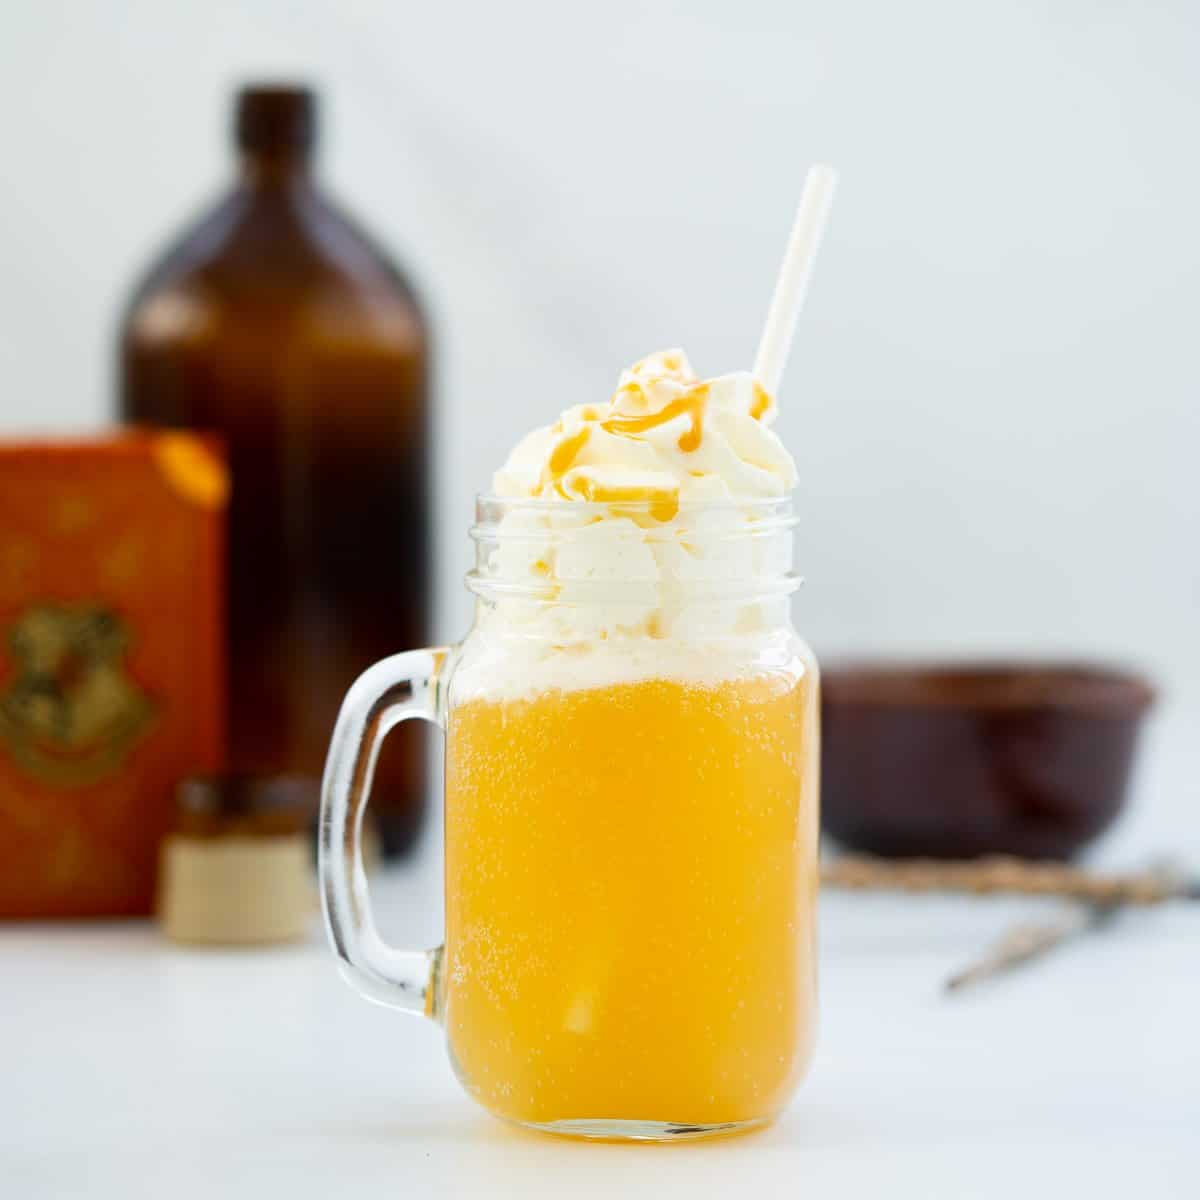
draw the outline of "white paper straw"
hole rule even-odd
[[[773,396],[777,395],[794,337],[796,322],[802,308],[814,263],[824,231],[836,184],[836,171],[827,165],[814,165],[808,171],[753,368],[754,376],[765,390]]]

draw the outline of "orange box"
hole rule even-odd
[[[219,770],[223,759],[224,648],[223,633],[224,520],[229,483],[219,445],[210,438],[178,433],[131,433],[86,440],[0,444],[0,917],[144,914],[152,909],[158,846],[169,824],[174,786],[186,774]]]

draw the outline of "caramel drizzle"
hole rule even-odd
[[[754,419],[760,420],[770,407],[771,401],[770,396],[757,380],[753,380],[753,400],[748,414]]]
[[[700,447],[703,436],[703,422],[709,394],[709,386],[701,382],[679,398],[671,402],[655,413],[641,416],[613,416],[601,422],[601,428],[610,433],[628,435],[637,435],[659,427],[685,414],[690,418],[689,426],[678,439],[679,450],[691,453]]]
[[[610,503],[649,502],[651,518],[660,522],[671,521],[677,513],[679,505],[678,488],[654,488],[639,486],[604,485],[584,476],[572,481],[572,492],[568,492],[562,482],[589,439],[591,426],[584,426],[573,434],[562,439],[551,452],[538,489],[551,487],[564,499],[580,499],[591,502]],[[548,573],[548,565],[538,562],[534,568],[536,574]]]
[[[585,425],[574,433],[560,440],[551,452],[539,483],[539,491],[547,487],[554,487],[562,495],[561,481],[566,472],[572,467],[579,454],[590,438],[591,426]]]
[[[679,507],[678,488],[661,489],[638,486],[606,486],[586,477],[573,481],[573,486],[578,497],[586,501],[612,504],[648,502],[650,515],[656,521],[663,523],[670,521],[677,515]]]
[[[691,453],[702,444],[704,419],[709,395],[709,385],[700,382],[655,413],[632,416],[612,416],[597,423],[606,432],[618,435],[635,436],[664,425],[685,414],[689,419],[688,426],[680,436],[677,444],[682,452]],[[590,502],[609,503],[649,502],[651,518],[660,522],[672,521],[679,509],[679,488],[651,488],[636,486],[612,486],[584,477],[571,481],[574,497]],[[538,491],[551,488],[565,499],[573,498],[563,485],[564,476],[571,470],[590,437],[592,425],[586,424],[572,434],[561,438],[551,451],[539,483]],[[760,388],[763,412],[770,402]],[[626,384],[626,390],[641,392],[641,387]],[[591,410],[583,414],[588,421],[594,420]],[[756,409],[760,399],[756,393]]]

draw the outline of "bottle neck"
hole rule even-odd
[[[234,142],[240,153],[242,186],[246,188],[288,190],[306,187],[311,179],[311,164],[316,137],[316,98],[309,89],[292,86],[255,86],[243,88],[238,98],[234,122]]]
[[[239,158],[238,181],[243,188],[255,190],[271,190],[286,191],[311,188],[313,175],[311,156],[290,151],[269,152],[265,151],[242,152]]]

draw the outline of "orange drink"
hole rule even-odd
[[[814,935],[817,837],[815,676],[811,668],[794,674],[765,672],[711,683],[657,678],[501,699],[471,698],[453,706],[448,721],[446,772],[446,946],[443,966],[444,1016],[453,1061],[464,1085],[487,1108],[510,1119],[539,1124],[608,1121],[714,1126],[766,1120],[782,1107],[807,1066],[815,1016]]]
[[[474,625],[460,644],[396,654],[365,671],[343,701],[323,780],[319,878],[329,935],[346,979],[372,1000],[442,1022],[454,1068],[468,1093],[496,1115],[543,1130],[585,1138],[667,1140],[728,1133],[767,1122],[780,1112],[805,1073],[814,1041],[818,796],[818,679],[815,659],[792,625],[795,463],[770,427],[775,400],[748,371],[700,380],[679,350],[651,355],[623,373],[611,401],[578,405],[520,441],[476,505],[475,564],[466,581],[477,600]],[[361,853],[362,816],[381,739],[397,721],[432,721],[445,731],[445,946],[403,951],[385,943],[373,921]]]

